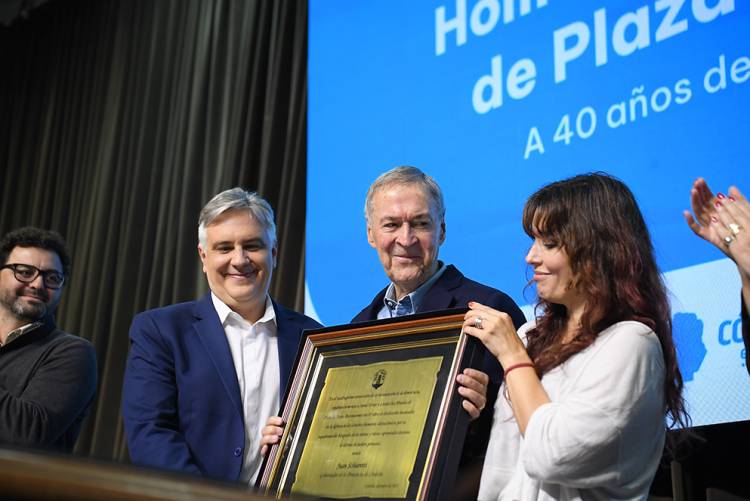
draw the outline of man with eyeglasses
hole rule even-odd
[[[59,302],[69,269],[70,260],[64,240],[55,232],[29,227],[9,232],[0,242],[0,443],[19,446],[71,451],[79,434],[81,423],[94,397],[97,376],[95,352],[90,342],[57,329],[54,319],[54,312]]]

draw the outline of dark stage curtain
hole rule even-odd
[[[280,251],[271,293],[283,304],[300,310],[304,295],[303,265],[305,191],[307,6],[305,0],[54,0],[0,30],[0,233],[27,224],[58,230],[67,238],[73,255],[73,270],[57,315],[59,326],[92,341],[98,353],[100,382],[97,398],[83,429],[75,452],[96,457],[121,460],[127,457],[120,415],[121,382],[129,344],[127,335],[132,315],[142,310],[199,297],[208,291],[196,251],[198,210],[214,193],[237,185],[260,192],[276,208]]]

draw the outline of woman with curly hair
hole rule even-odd
[[[504,369],[504,379],[496,405],[492,432],[483,470],[479,499],[563,500],[584,499],[645,499],[661,458],[667,427],[689,425],[682,395],[682,383],[672,338],[671,316],[665,287],[656,264],[648,229],[631,191],[618,179],[599,173],[582,175],[547,185],[531,196],[524,207],[523,227],[533,241],[525,260],[533,269],[538,298],[535,319],[516,332],[508,315],[472,302],[463,327],[466,333],[478,338],[497,357]]]

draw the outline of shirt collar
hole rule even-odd
[[[254,323],[249,322],[228,306],[211,291],[211,298],[215,309],[219,317],[222,326],[226,327],[227,323],[231,321],[239,321],[252,326],[263,323],[273,322],[276,325],[276,316],[270,296],[266,294],[265,309],[264,313],[259,320]]]
[[[441,261],[438,261],[438,269],[430,278],[416,289],[407,295],[410,299],[412,304],[412,310],[415,314],[418,311],[422,301],[427,293],[434,284],[442,275],[445,271],[446,267]],[[395,286],[392,282],[387,289],[384,298],[384,305],[391,310],[395,309],[398,303],[395,293]]]
[[[37,321],[22,326],[10,332],[6,338],[5,343],[0,344],[0,346],[5,346],[16,339],[25,334],[33,330],[42,325],[42,322]]]

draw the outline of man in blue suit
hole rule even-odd
[[[518,329],[525,321],[525,317],[513,300],[503,292],[466,278],[454,265],[447,265],[438,260],[439,249],[446,238],[445,209],[442,191],[434,179],[415,167],[403,166],[391,170],[378,177],[371,185],[366,196],[365,209],[368,241],[377,253],[390,284],[379,292],[371,302],[353,318],[352,323],[454,308],[465,308],[471,300],[508,313]],[[492,412],[502,373],[499,362],[487,351],[480,371],[467,369],[458,378],[460,394],[464,397],[463,406],[473,419],[461,460],[462,466],[453,499],[476,499],[483,457],[488,441],[492,418]],[[487,263],[491,267],[499,264]]]
[[[353,318],[351,322],[357,322],[467,306],[470,301],[478,302],[509,314],[518,329],[525,321],[525,317],[513,300],[503,292],[466,278],[454,265],[446,265],[438,260],[439,249],[446,238],[445,209],[442,191],[434,179],[415,167],[401,166],[380,175],[371,185],[366,196],[365,209],[368,241],[377,253],[390,284],[379,292],[371,302]],[[497,381],[502,373],[499,364],[489,353],[483,369]],[[475,418],[481,409],[471,409],[472,402],[484,403],[474,395],[464,406]],[[469,386],[460,391],[469,398],[473,383],[467,378],[462,380]],[[482,381],[486,378],[474,375]]]
[[[273,211],[268,203],[256,194],[236,188],[217,194],[202,210],[199,219],[199,254],[211,292],[200,300],[172,305],[140,313],[134,319],[130,330],[131,346],[126,368],[123,391],[123,415],[132,463],[233,481],[253,482],[261,466],[260,443],[261,431],[268,417],[277,414],[303,330],[320,327],[314,320],[278,305],[268,294],[273,269],[276,265],[277,245]]]

